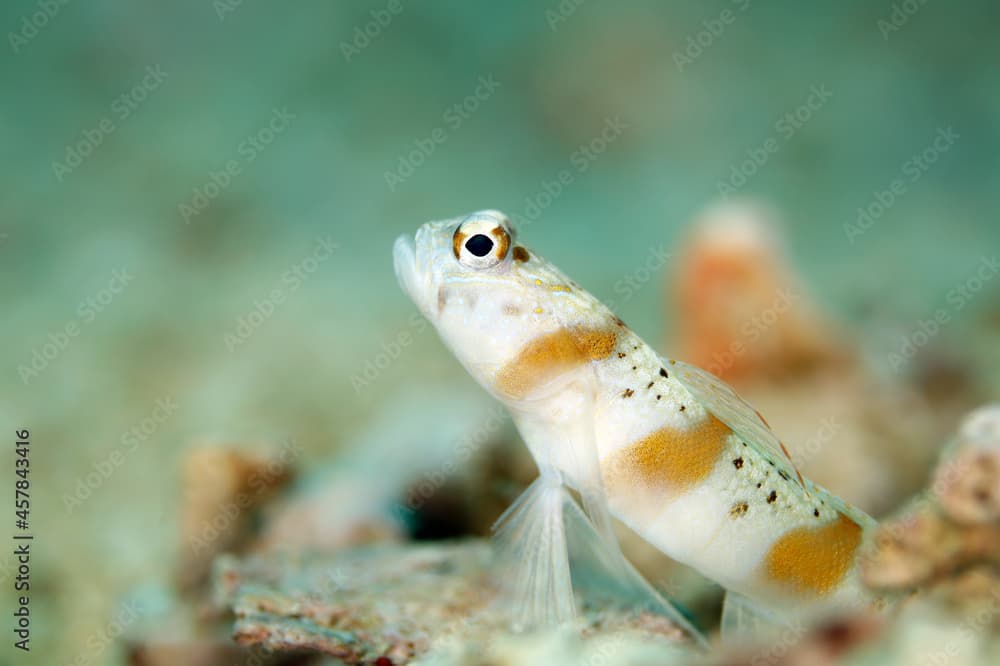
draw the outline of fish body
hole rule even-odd
[[[508,407],[539,468],[558,470],[569,486],[599,495],[609,512],[667,555],[694,568],[731,591],[774,609],[870,602],[859,581],[857,563],[864,542],[875,526],[871,518],[800,476],[764,419],[714,376],[680,362],[663,359],[608,308],[539,255],[519,244],[510,221],[498,211],[484,211],[462,218],[425,224],[413,239],[401,236],[394,248],[395,266],[401,285],[474,378]]]

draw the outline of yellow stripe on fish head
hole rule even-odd
[[[518,353],[516,357],[500,369],[495,378],[495,388],[500,393],[514,399],[523,399],[552,380],[588,362],[608,358],[616,349],[618,337],[614,330],[573,326],[542,335],[532,340]]]

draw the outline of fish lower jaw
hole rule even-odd
[[[415,246],[413,238],[404,234],[397,238],[393,247],[393,260],[395,273],[403,291],[420,307],[421,296],[418,292],[417,285],[416,256]]]

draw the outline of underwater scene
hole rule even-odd
[[[611,2],[592,0],[492,3],[392,0],[278,3],[13,0],[0,7],[0,142],[5,154],[0,199],[0,418],[4,424],[0,574],[4,666],[167,666],[617,664],[1000,664],[1000,216],[1000,5],[982,0]]]

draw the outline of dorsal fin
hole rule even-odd
[[[670,376],[682,384],[703,407],[726,425],[746,444],[762,456],[784,476],[795,479],[806,493],[810,495],[810,488],[794,464],[787,450],[760,413],[739,396],[733,389],[719,378],[704,370],[677,360],[664,359],[666,367],[670,368]]]

